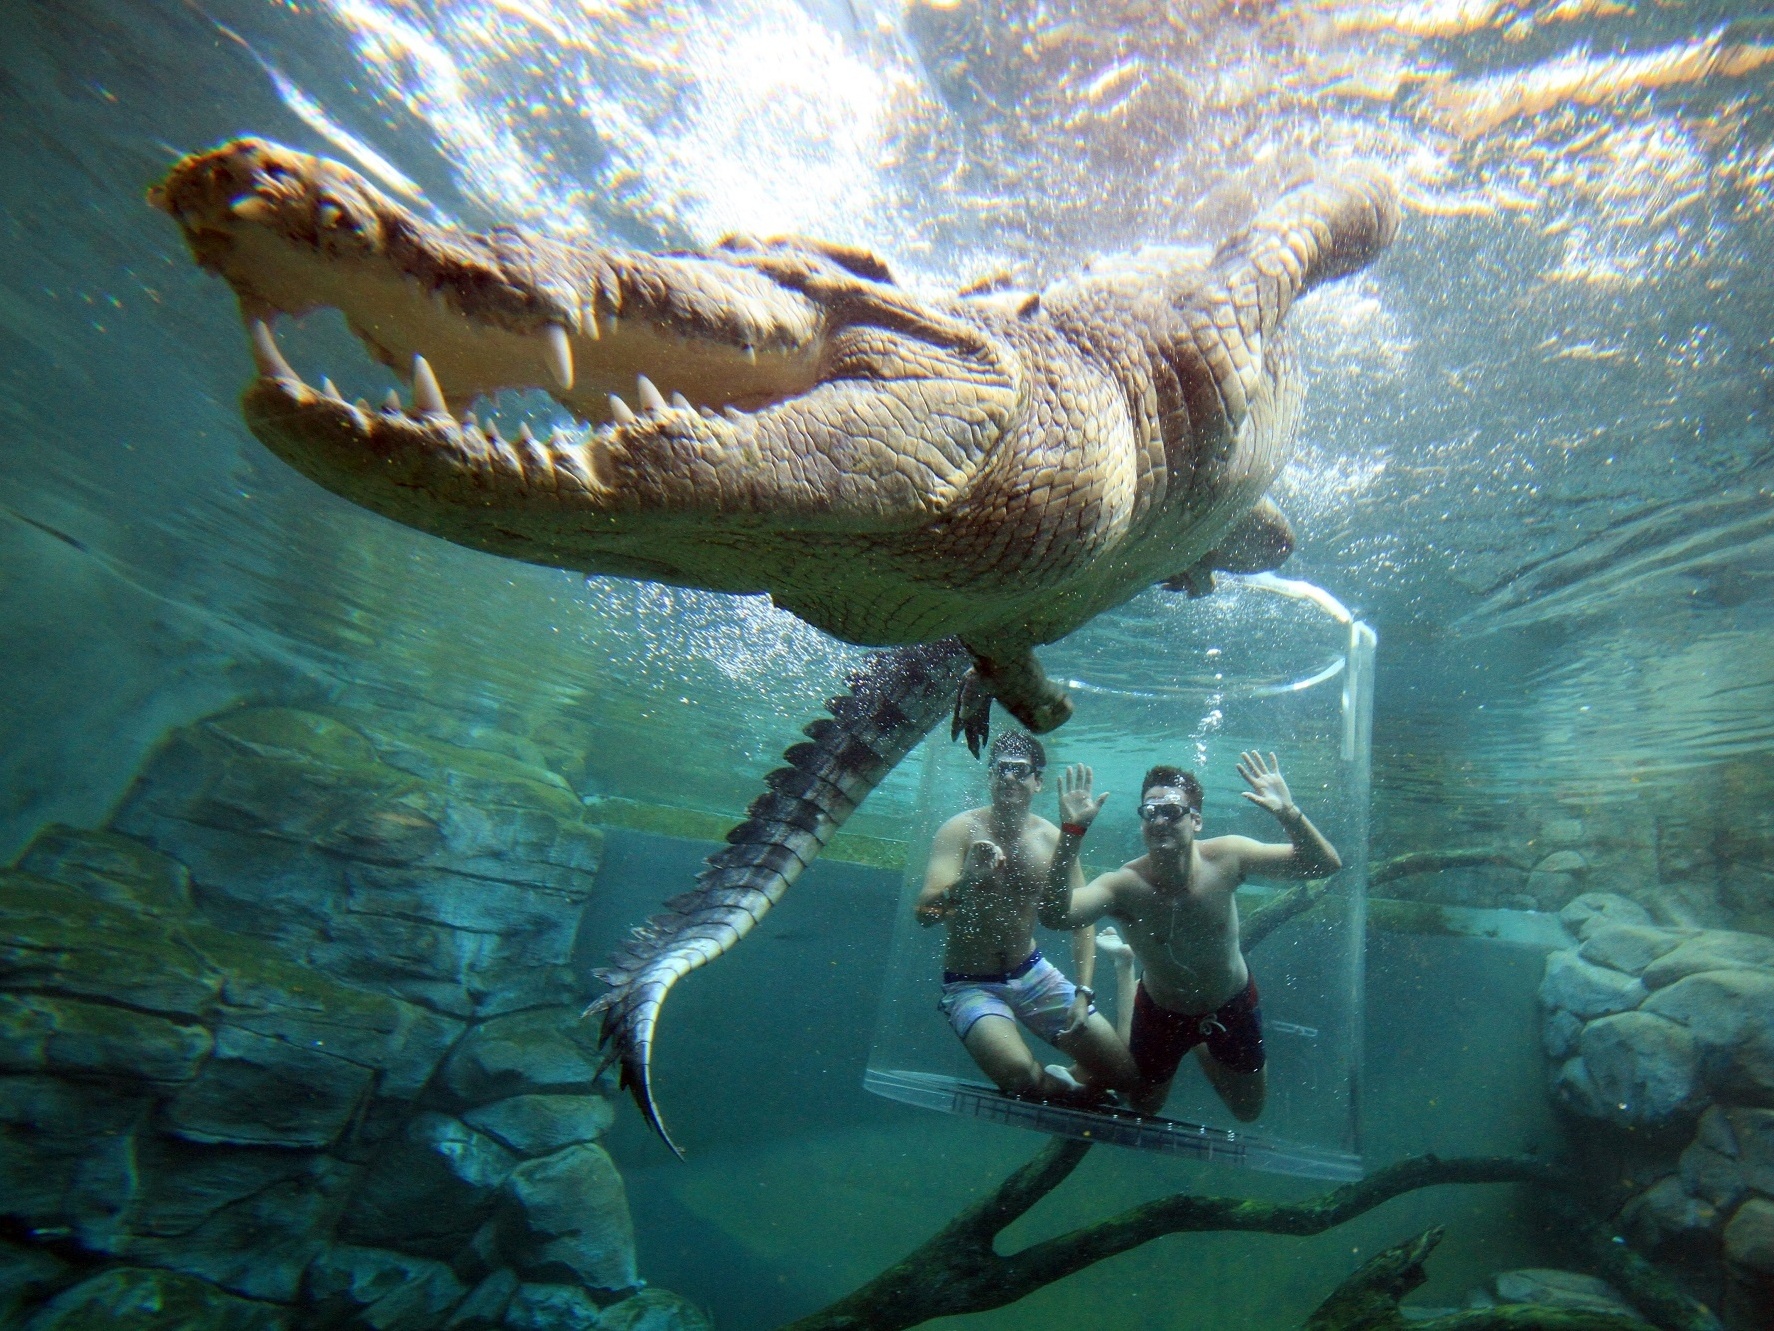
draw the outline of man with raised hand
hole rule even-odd
[[[1161,1110],[1178,1065],[1190,1048],[1221,1099],[1241,1122],[1257,1119],[1267,1098],[1262,1023],[1257,988],[1240,946],[1235,890],[1249,876],[1284,879],[1323,877],[1342,867],[1337,851],[1294,803],[1274,755],[1245,752],[1236,769],[1251,788],[1242,795],[1275,816],[1288,836],[1287,843],[1265,843],[1237,835],[1199,839],[1203,791],[1195,776],[1173,765],[1154,766],[1143,780],[1139,809],[1146,854],[1080,888],[1076,884],[1079,847],[1108,795],[1092,797],[1092,769],[1076,764],[1062,775],[1059,793],[1062,829],[1038,912],[1041,924],[1053,929],[1092,926],[1106,914],[1118,920],[1143,970],[1134,1002],[1128,1043],[1142,1080],[1132,1105],[1146,1114]]]
[[[1062,831],[1029,810],[1044,781],[1045,751],[1032,736],[1014,731],[999,735],[988,756],[989,804],[951,817],[936,834],[916,912],[922,925],[946,925],[943,992],[939,1007],[979,1067],[1005,1093],[1025,1098],[1087,1104],[1102,1098],[1104,1087],[1131,1091],[1141,1080],[1125,1045],[1093,1006],[1094,929],[1084,926],[1073,931],[1073,954],[1080,981],[1075,987],[1036,947],[1032,929]],[[1039,1063],[1018,1030],[1018,1021],[1076,1061],[1073,1069]],[[1068,886],[1083,885],[1075,854],[1059,881]]]

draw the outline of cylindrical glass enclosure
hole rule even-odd
[[[1174,763],[1196,771],[1206,790],[1202,838],[1236,833],[1273,843],[1286,837],[1271,815],[1240,797],[1239,754],[1248,748],[1276,754],[1295,800],[1338,849],[1344,864],[1313,905],[1276,924],[1300,898],[1282,899],[1297,884],[1250,882],[1238,892],[1245,951],[1261,994],[1269,1096],[1258,1121],[1237,1123],[1189,1058],[1179,1071],[1161,1118],[1119,1110],[1083,1110],[1008,1099],[990,1086],[938,1011],[943,930],[920,927],[913,914],[931,838],[946,818],[985,801],[983,768],[959,744],[927,744],[918,814],[865,1086],[873,1092],[914,1104],[1055,1133],[1317,1177],[1360,1177],[1358,1116],[1374,634],[1328,595],[1308,584],[1262,575],[1223,581],[1220,594],[1195,604],[1155,593],[1046,654],[1050,672],[1066,675],[1079,709],[1073,722],[1048,739],[1048,773],[1034,811],[1057,819],[1054,789],[1063,764],[1091,764],[1098,790],[1112,792],[1083,848],[1087,877],[1115,868],[1143,853],[1135,814],[1140,779],[1151,764]],[[1037,943],[1070,975],[1073,971],[1068,939],[1037,928]],[[1115,974],[1105,961],[1097,970],[1098,1003],[1113,1020]],[[1040,1062],[1067,1061],[1025,1029],[1024,1035]]]

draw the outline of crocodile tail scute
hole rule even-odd
[[[693,888],[665,901],[663,910],[638,927],[593,976],[610,987],[585,1012],[602,1017],[600,1042],[607,1049],[605,1064],[620,1062],[621,1080],[651,1127],[682,1158],[663,1122],[652,1092],[650,1060],[660,1009],[674,983],[736,945],[782,897],[864,798],[950,712],[955,694],[973,659],[956,638],[937,642],[874,653],[848,679],[850,692],[829,702],[830,715],[806,726],[807,742],[794,744],[784,755],[787,766],[771,772],[743,821],[727,833],[727,845],[709,857]]]

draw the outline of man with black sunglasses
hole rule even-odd
[[[916,910],[920,924],[947,926],[943,989],[939,1007],[979,1067],[1007,1095],[1084,1104],[1102,1098],[1104,1087],[1132,1092],[1141,1079],[1125,1044],[1093,1006],[1094,928],[1084,926],[1073,931],[1073,956],[1080,983],[1075,986],[1037,949],[1033,935],[1036,912],[1062,832],[1029,810],[1043,783],[1044,749],[1031,735],[1013,731],[999,735],[988,755],[989,804],[951,817],[936,834]],[[1075,1060],[1075,1069],[1039,1063],[1017,1027],[1019,1022]],[[1081,887],[1084,879],[1073,856],[1070,885]]]
[[[1261,1014],[1255,982],[1241,950],[1235,890],[1249,876],[1277,879],[1324,877],[1342,867],[1337,851],[1294,803],[1274,755],[1245,752],[1236,770],[1252,789],[1241,794],[1276,817],[1289,837],[1286,844],[1264,843],[1240,835],[1199,839],[1203,791],[1195,776],[1172,765],[1155,766],[1145,775],[1139,809],[1146,854],[1080,888],[1076,886],[1078,851],[1107,794],[1092,798],[1092,769],[1076,764],[1062,776],[1059,793],[1063,827],[1039,910],[1040,923],[1052,929],[1090,926],[1107,914],[1119,921],[1143,972],[1134,999],[1129,1045],[1142,1079],[1132,1107],[1151,1114],[1161,1109],[1180,1061],[1191,1048],[1221,1100],[1241,1122],[1257,1119],[1267,1097]]]

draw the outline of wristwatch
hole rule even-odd
[[[1095,990],[1089,986],[1081,985],[1075,986],[1075,992],[1084,996],[1088,1001],[1093,1002],[1095,997]]]

